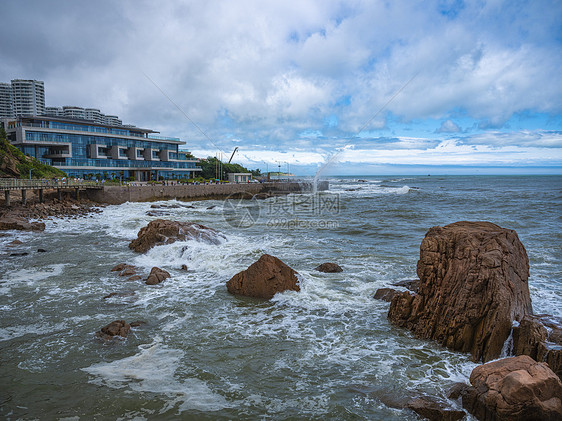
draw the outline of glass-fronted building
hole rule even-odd
[[[135,127],[98,124],[92,121],[59,117],[41,116],[33,116],[7,119],[2,119],[9,141],[23,152],[63,171],[70,177],[89,179],[132,179],[136,181],[144,181],[166,179],[182,179],[193,178],[202,169],[196,166],[197,160],[190,157],[188,152],[179,150],[179,146],[186,143],[176,138],[158,136],[156,131]]]

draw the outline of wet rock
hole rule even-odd
[[[26,256],[30,253],[26,252],[17,252],[13,253],[10,253],[10,256]]]
[[[40,248],[38,249],[37,250],[38,253],[43,253],[47,252],[47,250]]]
[[[181,266],[181,270],[186,271],[188,271],[188,268],[186,264],[182,264]]]
[[[21,241],[16,239],[17,240],[14,240],[7,244],[7,247],[13,247],[15,246],[25,244]]]
[[[401,293],[401,292],[394,289],[388,288],[380,288],[375,292],[374,299],[382,300],[384,301],[391,302],[393,298],[397,295]]]
[[[196,223],[172,221],[160,219],[156,219],[140,230],[138,234],[138,238],[132,241],[129,246],[132,250],[143,253],[147,251],[151,248],[158,245],[170,244],[176,241],[194,240],[206,242],[212,244],[219,244],[225,237],[217,231],[211,228]]]
[[[514,355],[527,355],[539,362],[538,354],[542,353],[541,346],[544,346],[548,333],[543,324],[532,316],[527,315],[520,321],[519,326],[513,328],[513,333]]]
[[[135,322],[131,322],[130,325],[132,327],[139,327],[147,323],[144,321],[133,321]]]
[[[459,383],[454,384],[449,391],[447,396],[449,399],[456,400],[463,396],[466,392],[470,386],[464,383]]]
[[[217,205],[212,205],[206,208],[207,210],[211,210],[215,208],[216,206]]]
[[[419,287],[420,281],[419,279],[416,279],[412,280],[405,280],[397,282],[392,284],[393,286],[397,286],[404,287],[411,291],[416,292],[418,292],[417,291]]]
[[[235,275],[227,282],[227,289],[231,294],[240,295],[258,298],[270,299],[278,292],[282,292],[288,290],[301,291],[298,283],[297,272],[295,271],[276,257],[264,254],[260,259],[251,265],[245,270]]]
[[[449,408],[447,404],[428,397],[422,396],[424,397],[419,397],[409,402],[407,407],[426,419],[433,421],[455,421],[464,418],[466,415],[465,411]]]
[[[469,378],[472,385],[462,397],[463,407],[480,420],[517,421],[531,420],[542,421],[562,419],[562,383],[546,363],[539,363],[527,356],[519,356],[500,360],[481,365],[475,368]]]
[[[315,270],[318,271],[326,273],[335,273],[342,272],[343,270],[338,264],[329,262],[326,262],[316,267]]]
[[[133,267],[128,267],[121,271],[119,275],[120,276],[131,276],[136,275],[136,269]]]
[[[157,267],[153,267],[149,275],[145,280],[146,285],[155,285],[160,283],[166,279],[171,277],[171,275],[166,271]]]
[[[106,340],[110,340],[116,337],[126,338],[129,332],[131,327],[128,323],[123,320],[116,320],[105,326],[100,331],[96,332],[96,336],[101,339]]]
[[[127,281],[135,281],[143,279],[141,278],[143,277],[139,275],[136,275],[132,276],[128,278],[127,277]]]
[[[511,331],[512,322],[532,313],[528,284],[529,266],[527,254],[515,231],[502,228],[489,222],[458,222],[442,227],[434,227],[429,230],[421,244],[417,272],[421,282],[416,295],[405,291],[393,298],[388,315],[393,324],[410,329],[419,337],[434,340],[453,350],[471,353],[474,361],[487,361],[499,357],[504,344]]]
[[[513,328],[513,353],[516,355],[527,355],[539,362],[547,362],[552,370],[562,379],[562,323],[554,317],[548,315],[534,316],[527,315],[520,321],[519,325]]]
[[[126,268],[124,267],[130,266],[124,263],[120,263],[112,268],[111,271],[121,271]]]
[[[45,224],[38,222],[29,222],[23,218],[13,217],[4,217],[0,219],[0,230],[12,230],[35,231],[45,231]]]

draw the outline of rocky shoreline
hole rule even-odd
[[[103,206],[86,199],[80,199],[66,198],[62,200],[55,198],[41,203],[37,201],[29,202],[24,205],[20,203],[15,203],[8,207],[6,207],[0,204],[0,231],[5,230],[44,231],[45,227],[44,221],[56,218],[72,218],[87,217],[94,213],[101,213]]]
[[[470,384],[457,384],[446,397],[415,396],[401,405],[430,420],[455,420],[464,418],[466,413],[451,402],[460,399],[463,408],[480,420],[560,420],[562,415],[562,322],[548,315],[533,315],[528,283],[529,263],[526,251],[515,232],[487,222],[459,222],[443,227],[434,227],[429,230],[421,244],[417,271],[419,279],[392,284],[408,290],[382,288],[376,292],[375,298],[391,302],[387,317],[395,327],[410,329],[418,338],[433,340],[452,350],[470,353],[474,361],[484,363],[475,368],[470,377]],[[225,284],[227,291],[235,295],[270,300],[277,292],[290,291],[299,294],[301,276],[278,258],[265,254],[245,270],[233,275]],[[0,209],[0,229],[19,229],[42,230],[36,221],[57,217],[79,218],[101,210],[90,201],[54,200],[48,204],[36,203]],[[138,238],[131,241],[129,248],[142,254],[153,247],[178,241],[200,241],[216,245],[223,241],[225,235],[213,229],[194,223],[156,219],[139,231]],[[166,287],[161,283],[173,281],[171,274],[155,266],[144,279],[134,266],[123,263],[111,269],[124,279],[132,281],[142,280],[149,287]],[[96,337],[105,341],[127,337],[130,329],[144,323],[115,320],[96,333]],[[324,263],[314,269],[329,275],[343,270],[336,263]],[[111,292],[104,299],[134,295],[135,291]],[[21,221],[22,228],[13,228],[14,221]]]

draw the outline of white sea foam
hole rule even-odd
[[[2,278],[0,278],[0,282],[6,282],[11,285],[26,284],[29,286],[33,285],[48,278],[61,275],[66,264],[53,264],[39,268],[25,269],[19,269],[15,271],[4,273]]]
[[[177,406],[180,412],[189,410],[210,411],[217,411],[231,406],[224,397],[212,391],[205,381],[195,378],[185,378],[178,380],[175,374],[180,365],[185,353],[181,350],[169,348],[162,343],[162,338],[156,338],[152,343],[139,346],[139,353],[110,363],[102,362],[82,369],[95,377],[89,381],[97,385],[118,389],[125,388],[138,392],[150,392],[164,395],[168,397],[168,401],[162,413]]]

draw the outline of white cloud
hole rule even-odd
[[[184,138],[191,150],[215,149],[142,73],[146,74],[226,152],[235,143],[255,151],[296,151],[301,162],[313,161],[348,143],[356,143],[360,150],[437,150],[435,133],[459,134],[461,124],[465,135],[460,143],[502,148],[512,146],[559,148],[560,119],[551,129],[520,128],[505,135],[499,130],[513,114],[523,111],[562,115],[562,83],[558,75],[562,64],[559,18],[562,14],[562,4],[539,1],[524,4],[492,1],[464,3],[464,7],[448,9],[439,1],[417,3],[401,0],[392,2],[355,0],[351,1],[266,2],[255,0],[225,1],[123,1],[75,2],[71,8],[65,1],[7,2],[3,8],[4,23],[1,27],[0,81],[18,77],[45,79],[48,105],[78,105],[101,108],[103,112],[120,115],[124,121]],[[406,135],[410,122],[430,119],[441,122],[441,127]],[[362,127],[371,136],[397,140],[369,144],[355,138]],[[321,133],[301,139],[300,133]],[[304,158],[304,149],[311,151],[312,158]],[[403,87],[403,92],[386,104]]]

